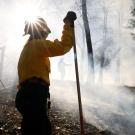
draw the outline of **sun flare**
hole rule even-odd
[[[14,16],[14,19],[15,23],[19,26],[15,28],[17,29],[16,30],[19,32],[22,31],[21,33],[23,33],[22,29],[23,30],[25,22],[26,21],[30,22],[31,23],[35,23],[36,21],[36,17],[40,15],[41,14],[40,12],[39,3],[37,4],[36,2],[32,2],[28,1],[30,2],[21,2],[17,3]]]
[[[29,22],[30,23],[36,23],[37,21],[37,16],[35,15],[30,15],[25,17],[27,18],[25,20]]]

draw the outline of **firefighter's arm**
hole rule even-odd
[[[67,23],[65,23],[64,28],[62,34],[61,41],[57,40],[54,40],[54,42],[47,40],[46,42],[42,42],[41,46],[39,47],[42,49],[40,49],[44,56],[49,57],[51,57],[63,55],[68,52],[69,52],[73,45],[73,39],[74,41],[73,37],[74,39],[73,32],[73,27],[72,27]]]
[[[38,49],[41,54],[47,57],[51,57],[63,55],[68,52],[69,52],[73,45],[74,39],[74,22],[76,19],[77,18],[75,13],[73,11],[69,11],[63,21],[64,21],[65,24],[63,30],[61,40],[62,41],[54,40],[54,42],[48,41],[48,40],[46,41],[42,41],[40,40],[38,41],[43,43],[39,43]]]

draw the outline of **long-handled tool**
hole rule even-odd
[[[84,125],[83,114],[82,107],[81,94],[80,89],[79,74],[78,67],[77,52],[76,46],[75,35],[75,29],[74,31],[74,46],[73,44],[74,56],[75,65],[76,79],[77,88],[78,100],[79,108],[80,122],[80,134],[83,135],[84,135]]]

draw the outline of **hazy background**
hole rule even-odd
[[[102,58],[105,57],[105,64],[103,74],[103,81],[108,82],[114,83],[119,82],[126,85],[134,86],[135,82],[135,69],[134,71],[135,60],[133,56],[135,47],[134,46],[134,42],[130,34],[131,30],[127,28],[131,17],[131,8],[133,5],[131,0],[107,0],[98,0],[90,1],[92,0],[87,0],[88,15],[91,31],[94,54],[95,69],[97,78],[96,81],[98,81],[99,77],[100,68],[99,66]],[[0,6],[0,15],[1,19],[0,26],[1,31],[0,32],[0,44],[1,50],[0,55],[3,49],[4,58],[2,58],[3,63],[0,67],[4,69],[1,72],[1,78],[6,84],[8,80],[4,81],[7,73],[9,79],[11,76],[11,81],[15,75],[16,71],[16,65],[21,50],[26,40],[26,38],[22,36],[24,28],[24,20],[26,15],[31,13],[42,16],[47,22],[52,32],[49,37],[50,40],[53,40],[57,38],[60,39],[63,26],[63,20],[68,10],[73,10],[77,13],[78,19],[75,26],[76,30],[76,39],[78,52],[78,56],[80,67],[80,72],[82,79],[87,78],[85,73],[87,61],[86,50],[85,37],[83,25],[82,21],[81,6],[81,2],[76,0],[69,0],[68,2],[60,0],[58,1],[53,0],[39,1],[34,0],[25,2],[21,0],[20,1],[12,0],[2,0]],[[64,58],[59,57],[52,59],[52,79],[60,79],[62,75],[67,80],[75,80],[74,71],[73,51],[64,56]],[[59,68],[60,69],[64,72],[60,72]],[[65,66],[60,66],[63,64]],[[69,77],[69,73],[71,74]]]
[[[26,1],[22,0],[1,0],[0,5],[0,19],[1,17],[0,25],[0,78],[6,88],[17,84],[17,64],[20,53],[28,37],[28,36],[23,37],[25,17],[32,12],[34,14],[42,16],[46,21],[52,32],[47,39],[53,40],[57,38],[60,39],[63,26],[63,19],[68,11],[73,9],[77,14],[77,20],[75,24],[76,38],[79,66],[80,83],[81,87],[84,116],[87,121],[100,128],[106,128],[115,132],[119,135],[134,135],[135,131],[134,127],[135,123],[135,113],[134,109],[135,105],[135,100],[134,95],[126,86],[135,86],[135,69],[134,71],[135,63],[135,48],[134,41],[131,35],[132,30],[128,28],[130,19],[132,18],[131,13],[131,9],[134,1],[130,0],[87,0],[88,16],[92,39],[94,57],[95,71],[95,80],[90,80],[88,74],[87,49],[85,41],[84,27],[83,26],[81,8],[81,0],[67,0],[69,1],[61,0],[58,1],[54,0],[30,0]],[[73,50],[72,49],[69,53],[61,57],[51,58],[52,71],[51,72],[51,96],[58,102],[64,102],[60,107],[64,109],[64,104],[68,103],[77,107],[77,98],[75,78]],[[103,68],[101,66],[101,61],[104,60]],[[3,89],[2,83],[0,84],[0,88]]]

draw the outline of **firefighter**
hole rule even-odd
[[[22,135],[51,135],[51,126],[50,119],[49,121],[47,110],[48,112],[47,103],[47,98],[50,96],[49,91],[50,81],[49,77],[50,71],[50,64],[49,57],[61,56],[69,52],[73,45],[74,39],[73,33],[74,31],[74,22],[76,19],[76,15],[73,11],[69,11],[66,16],[63,20],[64,21],[64,25],[62,34],[61,41],[57,40],[57,39],[53,41],[47,40],[46,39],[49,33],[51,33],[51,32],[46,23],[44,19],[38,16],[35,22],[31,22],[27,21],[25,23],[25,30],[24,28],[25,35],[29,34],[30,36],[23,49],[20,56],[18,64],[18,69],[19,85],[18,89],[19,89],[17,93],[15,103],[16,103],[16,107],[21,114],[22,116],[21,129]]]

